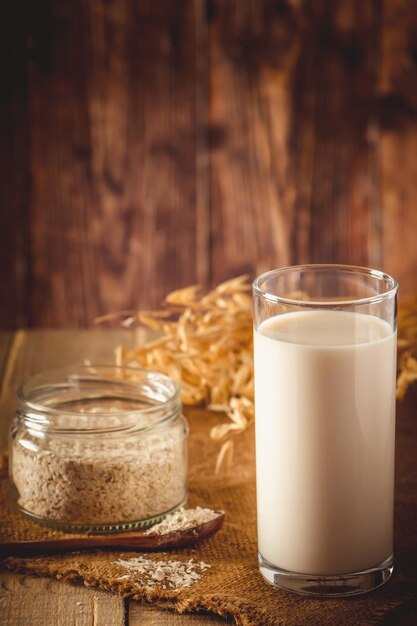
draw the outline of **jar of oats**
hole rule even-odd
[[[148,526],[159,521],[185,502],[187,491],[187,420],[182,416],[179,388],[173,380],[160,373],[137,369],[101,366],[59,371],[37,375],[24,384],[18,392],[17,412],[10,431],[10,474],[12,498],[20,512],[33,520],[68,531],[111,532]]]

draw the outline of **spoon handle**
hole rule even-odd
[[[56,539],[13,542],[4,543],[0,544],[0,558],[5,558],[9,556],[26,556],[40,554],[50,554],[93,549],[116,549],[154,551],[185,547],[193,544],[212,535],[220,529],[223,523],[225,515],[223,511],[219,511],[217,517],[209,521],[194,527],[165,534],[148,534],[137,532],[131,532],[103,535],[89,535]]]

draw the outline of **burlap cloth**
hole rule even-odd
[[[121,572],[113,562],[123,554],[124,560],[138,554],[127,552],[72,553],[60,556],[31,558],[8,558],[1,563],[2,567],[11,571],[56,577],[63,581],[83,583],[181,612],[209,611],[242,625],[299,626],[318,624],[322,626],[369,625],[394,620],[398,607],[406,603],[413,607],[417,597],[417,513],[416,476],[417,413],[411,408],[406,409],[399,407],[397,445],[395,572],[389,584],[368,595],[347,599],[312,600],[275,589],[268,585],[258,572],[257,561],[253,432],[248,433],[239,440],[232,470],[214,477],[213,468],[218,448],[209,440],[208,433],[217,418],[202,410],[187,411],[191,426],[190,445],[190,494],[188,506],[200,505],[226,510],[227,516],[224,527],[218,534],[194,547],[169,553],[147,554],[147,558],[203,561],[212,565],[193,586],[176,591],[168,591],[160,589],[147,590],[133,574],[131,579],[117,580]],[[22,519],[12,512],[7,500],[7,477],[4,469],[0,481],[0,541],[59,536],[62,534]]]

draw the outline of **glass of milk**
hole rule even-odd
[[[377,270],[341,265],[304,265],[273,270],[258,276],[253,285],[254,313],[255,402],[258,535],[260,572],[272,585],[307,595],[340,596],[364,593],[386,582],[393,572],[393,520],[396,350],[396,300],[398,285],[395,279]]]

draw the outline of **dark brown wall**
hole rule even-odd
[[[379,267],[398,276],[404,293],[417,290],[417,7],[413,0],[113,0],[50,0],[26,3],[15,1],[2,8],[0,43],[1,88],[0,112],[0,326],[88,326],[96,315],[115,309],[157,306],[168,290],[196,282],[209,286],[241,272],[253,275],[270,267],[303,262],[345,262]]]

